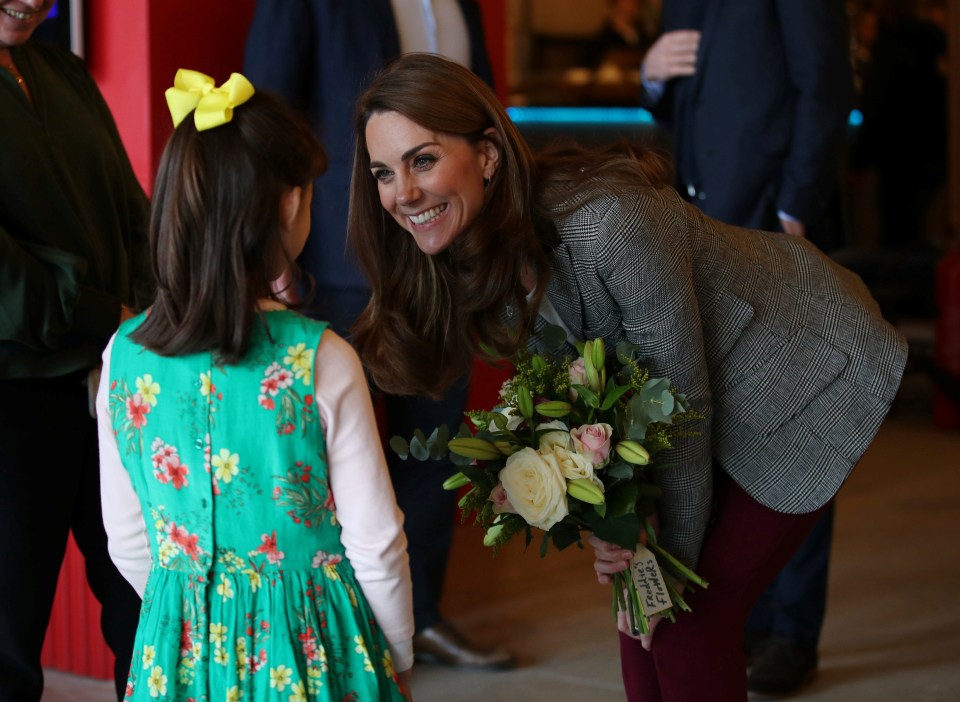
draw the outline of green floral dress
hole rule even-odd
[[[257,321],[249,353],[238,365],[217,366],[209,353],[166,358],[147,351],[127,338],[143,317],[124,323],[115,339],[110,360],[109,411],[122,461],[140,500],[152,556],[126,695],[127,700],[194,700],[198,702],[345,700],[401,700],[390,651],[344,553],[328,478],[325,443],[313,395],[313,354],[326,325],[287,311],[266,312],[270,333]]]

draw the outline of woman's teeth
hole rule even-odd
[[[446,205],[440,205],[442,206],[435,207],[415,215],[410,215],[410,219],[413,223],[418,225],[426,223],[436,218],[446,209]]]
[[[19,20],[24,21],[30,19],[34,13],[28,13],[20,12],[7,8],[3,8],[3,12],[12,17]]]

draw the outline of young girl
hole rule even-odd
[[[413,624],[406,544],[359,359],[347,343],[320,323],[285,308],[270,283],[288,273],[309,235],[311,183],[325,168],[325,155],[309,127],[275,100],[260,94],[238,73],[219,89],[204,75],[181,70],[167,96],[176,127],[160,163],[149,230],[158,287],[151,310],[123,324],[106,349],[98,401],[103,509],[112,560],[144,599],[126,694],[128,700],[409,700]]]

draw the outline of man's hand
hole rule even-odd
[[[783,231],[787,234],[792,236],[805,237],[806,235],[806,229],[804,223],[797,220],[788,219],[781,217],[780,220]]]
[[[651,81],[666,81],[678,77],[694,75],[700,38],[700,32],[695,30],[675,30],[661,35],[648,51],[644,58],[642,66],[644,79]]]

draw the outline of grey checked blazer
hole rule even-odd
[[[660,513],[663,545],[688,564],[696,564],[710,510],[714,461],[761,504],[781,512],[802,513],[818,509],[836,493],[876,433],[896,393],[907,356],[906,342],[884,318],[859,278],[836,264],[803,239],[729,226],[709,218],[683,201],[671,187],[583,192],[575,197],[576,210],[555,220],[561,242],[555,251],[547,296],[573,335],[583,339],[602,337],[610,350],[623,339],[638,345],[653,377],[666,377],[706,415],[695,437],[682,439],[664,458],[657,480],[664,490]],[[543,348],[539,321],[529,341],[532,348]]]

